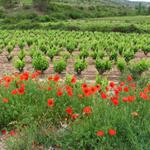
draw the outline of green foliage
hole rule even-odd
[[[53,60],[54,56],[56,56],[58,52],[56,48],[52,47],[54,48],[50,48],[47,52],[48,57],[52,60],[51,61]]]
[[[142,74],[143,72],[147,71],[150,67],[150,61],[148,60],[143,59],[138,62],[134,62],[134,61],[130,63],[129,68],[129,70],[135,79],[139,78]]]
[[[60,60],[54,61],[53,66],[54,64],[54,71],[57,73],[62,73],[66,68],[67,64],[65,60],[61,58]]]
[[[111,61],[110,61],[107,59],[103,59],[97,58],[96,61],[96,68],[100,75],[101,74],[102,74],[107,71],[111,69],[112,66]]]
[[[48,59],[46,57],[39,53],[35,53],[37,54],[34,54],[34,56],[32,60],[32,64],[36,71],[37,70],[43,71],[41,72],[43,73],[47,68],[48,70],[49,64]]]
[[[20,50],[18,54],[18,58],[21,60],[23,60],[25,58],[26,54],[24,50]]]
[[[89,54],[88,50],[81,50],[79,55],[80,59],[84,59],[88,57],[89,55]]]
[[[127,63],[132,59],[134,58],[134,54],[135,55],[133,50],[129,49],[130,50],[126,50],[123,55],[124,55],[125,60]]]
[[[19,70],[19,72],[23,72],[25,65],[25,61],[20,59],[16,59],[18,60],[15,60],[14,64],[15,68]]]
[[[118,57],[117,66],[117,67],[122,74],[124,72],[125,68],[127,68],[126,64],[127,66],[125,59],[121,57],[119,59]]]
[[[83,70],[86,69],[87,65],[87,62],[85,60],[81,59],[77,59],[75,62],[74,67],[75,73],[76,71],[79,76]]]

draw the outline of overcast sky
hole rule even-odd
[[[141,1],[146,2],[150,2],[150,0],[128,0],[131,1]]]

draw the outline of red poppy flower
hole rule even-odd
[[[8,103],[9,101],[7,98],[3,98],[3,101],[4,103]]]
[[[73,119],[77,119],[79,116],[79,114],[72,114],[71,117]]]
[[[10,136],[14,136],[15,135],[15,131],[11,130],[13,131],[10,131],[9,135],[10,133]]]
[[[63,95],[63,92],[62,91],[58,91],[57,94],[58,98],[59,97]]]
[[[67,106],[66,111],[69,115],[72,115],[73,112],[72,107],[68,107]]]
[[[72,90],[68,90],[70,91],[67,91],[68,96],[73,96],[73,94]]]
[[[83,83],[82,86],[82,88],[87,88],[87,84],[85,83]]]
[[[53,78],[54,77],[50,76],[48,78],[49,82],[51,80],[53,80]]]
[[[71,83],[74,84],[76,83],[76,77],[74,75],[71,80]]]
[[[109,87],[108,87],[105,88],[107,93],[109,91]]]
[[[129,88],[127,86],[125,87],[124,88],[124,92],[129,92]]]
[[[100,84],[98,84],[96,85],[97,91],[99,91],[101,87]]]
[[[101,98],[103,99],[107,99],[107,95],[103,92],[101,92]]]
[[[4,135],[8,132],[7,131],[3,129],[4,130],[1,130],[2,135]]]
[[[124,86],[125,84],[126,83],[122,82],[121,81],[120,86]]]
[[[115,84],[112,80],[109,84],[110,87],[113,88],[115,87]]]
[[[97,88],[93,86],[90,88],[91,94],[95,94],[93,93],[97,92]]]
[[[97,136],[101,137],[104,136],[104,131],[100,130],[101,131],[97,131],[96,135],[97,133]]]
[[[16,89],[14,90],[13,91],[12,89],[11,94],[14,95],[18,93],[18,90]]]
[[[144,100],[148,100],[149,98],[149,97],[146,93],[142,92],[140,92],[140,97]]]
[[[128,102],[132,102],[135,101],[136,97],[134,96],[128,96]]]
[[[122,100],[123,102],[127,102],[128,101],[128,97],[123,97]]]
[[[58,82],[60,80],[60,76],[57,74],[56,74],[53,79],[54,82]]]
[[[54,106],[54,100],[52,99],[48,99],[48,106],[50,107]]]
[[[90,96],[91,93],[89,88],[87,87],[82,90],[84,94],[86,97]]]
[[[20,80],[28,80],[29,76],[29,73],[27,72],[25,72],[20,75]]]
[[[86,106],[85,108],[84,106],[83,113],[86,114],[90,114],[91,112],[91,107],[90,106]]]
[[[149,89],[148,88],[144,88],[144,93],[148,93],[149,91]]]
[[[47,88],[49,92],[50,91],[52,90],[52,87],[49,87]]]
[[[119,102],[118,99],[113,99],[112,101],[115,106],[118,106]]]
[[[108,131],[109,135],[113,136],[116,135],[116,130],[111,129]]]
[[[133,79],[131,75],[128,75],[127,79],[128,81],[132,81]]]

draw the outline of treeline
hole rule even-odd
[[[123,5],[115,4],[117,5],[111,5],[111,3],[105,3],[105,4],[100,2],[96,5],[91,5],[80,5],[83,4],[83,1],[81,0],[81,3],[79,3],[79,5],[74,5],[70,2],[66,3],[63,3],[66,1],[62,0],[61,1],[53,0],[0,0],[0,5],[3,7],[0,7],[0,18],[4,18],[21,19],[31,19],[43,21],[49,21],[73,19],[92,18],[96,18],[110,16],[123,16],[144,15],[150,15],[150,6],[142,5],[142,3],[137,3],[139,4],[135,7],[136,8]],[[42,18],[40,14],[45,15]],[[38,13],[38,12],[42,12],[43,13]],[[86,0],[84,3],[86,4]]]

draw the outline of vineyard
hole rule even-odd
[[[79,78],[83,78],[91,80],[95,80],[97,74],[107,76],[111,79],[115,81],[119,79],[119,75],[126,71],[128,71],[136,78],[149,69],[150,35],[148,34],[136,34],[108,33],[91,32],[59,31],[45,31],[41,30],[17,31],[9,31],[11,32],[5,31],[1,31],[0,38],[0,43],[1,51],[0,58],[1,64],[0,72],[4,74],[27,71],[34,71],[40,70],[43,74],[43,76],[48,76],[49,74],[62,73],[62,76],[67,73],[68,74],[77,74]]]
[[[150,150],[150,61],[150,16],[128,16],[116,17],[124,14],[136,14],[138,9],[138,15],[148,14],[149,10],[148,3],[145,3],[137,8],[133,8],[139,3],[130,2],[125,0],[102,1],[60,0],[54,1],[46,0],[42,0],[6,1],[0,1],[4,8],[0,9],[0,113],[0,150]],[[97,18],[95,17],[110,16],[103,18]],[[76,5],[81,2],[79,6]]]

